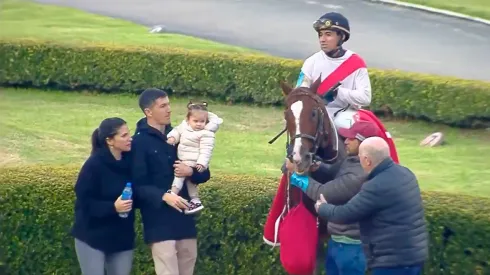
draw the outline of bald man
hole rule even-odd
[[[397,164],[391,159],[388,145],[385,140],[379,137],[371,137],[364,140],[359,147],[359,157],[362,168],[368,174],[367,181],[363,184],[359,193],[344,205],[334,205],[327,202],[322,198],[316,205],[319,217],[331,222],[348,224],[359,221],[361,238],[368,266],[372,275],[417,275],[422,274],[423,266],[428,257],[428,234],[425,222],[423,204],[417,179],[413,173],[407,168]]]

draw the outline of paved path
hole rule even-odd
[[[321,1],[289,0],[106,0],[38,0],[38,2],[66,5],[101,14],[126,19],[149,26],[159,24],[165,25],[172,31],[211,39],[223,42],[258,49],[280,56],[303,59],[318,49],[317,37],[311,26],[312,22],[326,11],[337,10],[349,18],[351,23],[352,37],[345,46],[363,55],[369,66],[379,68],[394,68],[404,70],[454,76],[471,79],[480,79],[490,81],[490,27],[484,25],[447,17],[359,0],[325,0]]]

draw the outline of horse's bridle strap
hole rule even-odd
[[[313,149],[308,153],[312,156],[312,160],[316,158],[316,153],[322,141],[320,137],[327,137],[328,133],[324,127],[324,119],[325,113],[321,107],[317,107],[318,115],[319,117],[315,136],[310,135],[306,134],[298,134],[293,137],[293,139],[300,138],[305,138],[311,140],[314,144]],[[295,94],[300,95],[305,95],[312,98],[314,100],[319,104],[324,107],[325,106],[322,100],[307,92],[302,91]],[[272,139],[268,143],[271,144],[276,141],[279,137],[287,131],[287,124],[284,129]],[[288,149],[290,141],[289,139],[290,135],[288,134],[287,136],[286,149]],[[292,156],[288,153],[288,157],[291,161]]]
[[[315,136],[313,136],[306,134],[298,134],[293,137],[296,138],[305,138],[311,140],[314,144],[314,148],[309,152],[311,155],[315,155],[317,150],[320,146],[321,139],[319,138],[323,137],[323,135],[327,136],[329,134],[325,131],[324,126],[324,117],[325,113],[320,109],[322,108],[317,107],[316,109],[318,112],[319,117]]]

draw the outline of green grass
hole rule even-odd
[[[490,0],[401,0],[402,2],[406,2],[423,5],[436,8],[443,9],[468,15],[482,18],[490,20]]]
[[[80,165],[89,154],[91,133],[102,119],[112,116],[119,116],[127,120],[132,131],[134,131],[136,121],[143,116],[137,105],[137,98],[133,95],[113,95],[48,91],[3,89],[0,94],[0,167],[28,164],[73,164]],[[490,145],[489,132],[481,130],[461,130],[421,122],[393,121],[385,121],[387,127],[394,137],[402,163],[412,169],[417,175],[424,190],[435,190],[483,196],[490,196]],[[237,105],[226,105],[210,101],[210,110],[224,118],[224,124],[217,134],[217,144],[211,164],[212,173],[249,174],[277,177],[284,157],[285,136],[281,137],[276,143],[269,145],[268,141],[283,128],[282,110],[278,108]],[[435,131],[443,131],[446,135],[447,145],[435,148],[422,148],[418,144],[426,136]],[[173,124],[179,123],[184,118],[186,99],[171,99]]]
[[[74,44],[92,43],[114,45],[169,47],[176,47],[199,50],[208,50],[224,52],[249,53],[261,53],[257,51],[187,36],[175,34],[150,34],[147,27],[123,20],[93,14],[71,8],[17,0],[0,0],[0,40],[23,39],[33,39],[61,43],[69,45]]]

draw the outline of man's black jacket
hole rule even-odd
[[[133,137],[132,148],[132,175],[134,183],[134,187],[135,199],[140,207],[144,229],[144,239],[146,243],[151,243],[169,240],[178,240],[192,238],[196,238],[197,234],[195,221],[192,215],[187,215],[176,210],[167,204],[162,199],[163,195],[170,189],[174,178],[174,170],[173,166],[177,158],[177,147],[167,144],[167,140],[166,136],[172,129],[171,125],[166,126],[165,133],[162,133],[153,127],[148,125],[146,118],[142,118],[137,124],[136,132]],[[193,183],[199,184],[205,182],[210,179],[210,174],[209,170],[200,173],[193,167],[193,174],[190,178]],[[185,184],[179,194],[184,198],[189,199],[186,186]]]

